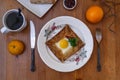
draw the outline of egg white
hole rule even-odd
[[[64,54],[71,49],[72,49],[72,47],[69,42],[68,43],[68,47],[66,48],[61,48],[60,45],[60,41],[54,44],[62,51],[63,55]],[[64,39],[68,41],[69,40],[66,38],[64,38]]]

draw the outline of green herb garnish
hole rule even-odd
[[[71,46],[73,47],[77,46],[78,38],[69,38],[68,41],[69,41]]]

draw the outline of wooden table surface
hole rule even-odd
[[[112,7],[108,7],[104,4],[100,2],[105,0],[76,0],[79,2],[78,3],[75,9],[71,11],[65,10],[62,4],[63,0],[59,0],[43,18],[40,18],[31,13],[31,12],[18,3],[16,0],[0,0],[0,25],[2,29],[2,19],[3,15],[7,10],[15,8],[21,8],[26,18],[27,22],[31,20],[33,20],[35,24],[36,28],[37,37],[41,29],[45,24],[47,22],[53,18],[60,16],[72,16],[81,20],[86,24],[92,33],[94,41],[94,47],[91,58],[90,59],[83,67],[75,71],[71,72],[64,73],[62,72],[58,72],[52,69],[51,69],[46,65],[44,63],[39,56],[36,45],[35,52],[35,57],[36,71],[31,73],[30,69],[31,57],[30,41],[29,40],[30,36],[29,31],[30,31],[29,22],[26,28],[22,31],[17,33],[12,33],[4,34],[0,33],[0,80],[119,80],[120,78],[120,51],[120,15],[120,4],[113,4],[108,2],[106,3]],[[102,21],[96,24],[92,24],[87,21],[85,17],[85,13],[87,8],[92,5],[99,5],[104,9],[105,15]],[[22,40],[25,44],[26,48],[23,54],[21,55],[17,58],[9,53],[7,49],[8,42],[15,39]],[[99,72],[96,70],[97,56],[97,44],[95,38],[95,29],[97,28],[101,28],[102,30],[103,35],[103,39],[100,46],[101,48],[101,58],[102,70],[103,71]],[[113,3],[120,3],[120,0],[107,0],[109,1],[113,1]],[[110,10],[111,11],[107,12],[109,8]]]

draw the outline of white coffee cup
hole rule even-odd
[[[18,9],[12,9],[7,11],[6,13],[3,15],[2,22],[3,22],[3,27],[1,28],[1,33],[8,33],[8,32],[19,32],[22,31],[26,26],[27,23],[26,23],[25,17],[22,12],[20,12],[20,15],[17,15],[19,13],[19,10]],[[13,23],[13,21],[14,21],[15,23],[14,24],[8,25],[8,22],[10,24],[10,20]],[[15,16],[18,16],[18,17],[14,18],[13,13]],[[9,21],[7,20],[8,18],[9,17]],[[14,30],[12,26],[14,26]],[[15,19],[16,19],[16,22],[15,22]],[[12,16],[10,16],[12,14]],[[16,25],[16,28],[15,28]],[[12,18],[10,19],[10,18]],[[14,18],[14,20],[13,19]],[[20,22],[20,21],[22,21]],[[16,14],[16,15],[15,14]],[[10,17],[9,16],[10,16]],[[13,20],[13,21],[12,20]],[[18,21],[19,21],[19,22]],[[11,26],[11,27],[10,27]],[[18,27],[18,28],[17,28]]]

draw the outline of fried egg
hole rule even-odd
[[[62,52],[64,54],[71,49],[72,49],[72,47],[69,42],[67,38],[64,38],[62,39],[56,43],[55,44]]]

